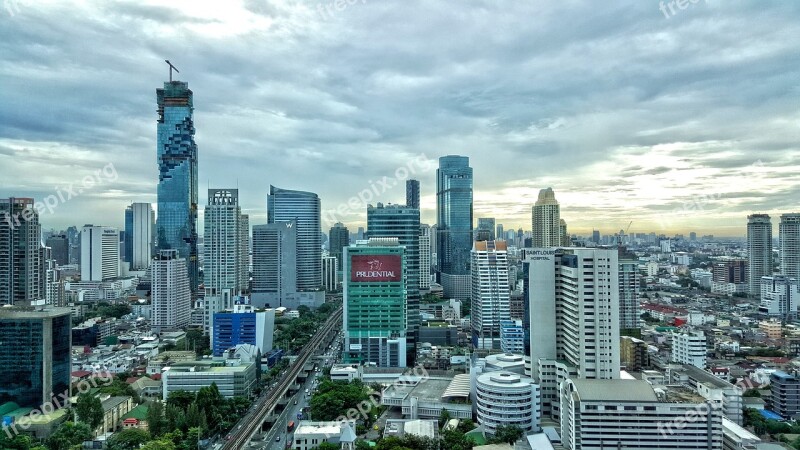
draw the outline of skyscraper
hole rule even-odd
[[[178,257],[185,260],[190,290],[194,296],[198,287],[198,270],[197,225],[198,203],[197,165],[198,157],[197,147],[194,139],[195,129],[193,123],[193,94],[186,82],[171,81],[164,83],[163,89],[157,89],[158,120],[157,125],[157,158],[159,173],[159,181],[157,189],[157,244],[159,250],[173,249],[178,251]]]
[[[405,248],[399,244],[397,238],[370,238],[368,243],[359,243],[344,250],[345,267],[343,271],[345,275],[343,299],[344,361],[356,363],[373,363],[380,367],[407,367],[406,332],[408,328],[406,300],[406,285]]]
[[[531,364],[534,378],[542,388],[542,410],[545,415],[558,416],[558,385],[567,378],[617,379],[620,373],[619,298],[619,274],[618,251],[613,249],[573,248],[561,249],[534,249],[527,253],[526,261],[528,281]]]
[[[321,272],[322,241],[321,236],[321,209],[320,200],[316,193],[288,190],[270,186],[270,192],[267,202],[267,218],[269,223],[296,221],[297,244],[296,253],[297,291],[313,291],[321,289],[322,285]]]
[[[349,246],[349,231],[345,225],[339,222],[338,222],[329,230],[329,254],[337,259],[337,263],[339,268],[343,267],[342,252],[344,247]]]
[[[495,218],[478,218],[477,229],[474,237],[475,241],[486,241],[495,240]]]
[[[130,270],[146,270],[149,266],[152,256],[154,244],[154,239],[155,217],[151,203],[133,203],[125,210],[125,261],[129,263]]]
[[[322,276],[324,288],[328,292],[336,292],[338,289],[338,272],[339,270],[337,257],[329,256],[322,256]]]
[[[532,246],[536,248],[557,247],[562,245],[560,217],[560,207],[551,188],[540,190],[537,201],[532,209]]]
[[[38,213],[34,207],[34,200],[30,198],[8,198],[0,200],[0,305],[24,304],[33,300],[37,300],[43,297],[42,287],[40,283],[39,271],[42,263],[40,259],[41,235],[41,229]]]
[[[420,209],[420,184],[418,180],[411,179],[406,181],[406,206],[413,208]]]
[[[430,289],[431,283],[431,227],[426,224],[420,224],[419,245],[420,265],[419,286],[420,290],[426,290]]]
[[[639,284],[638,261],[634,260],[619,260],[619,287],[620,291],[619,298],[619,307],[620,329],[623,330],[639,329],[640,314],[639,305]]]
[[[208,189],[208,204],[204,211],[204,303],[205,311],[204,330],[209,333],[213,326],[213,314],[232,307],[236,298],[249,290],[249,219],[246,214],[242,214],[238,196],[238,189]]]
[[[289,294],[297,291],[297,221],[289,221],[253,226],[253,270],[252,293],[253,303],[260,306],[268,304],[273,307],[282,306],[281,302]]]
[[[504,232],[504,228],[502,224],[497,224],[496,227],[495,239],[500,240],[506,240],[505,234]]]
[[[420,222],[420,214],[419,209],[401,205],[385,205],[378,203],[376,207],[368,206],[367,211],[367,233],[369,238],[397,238],[400,245],[405,247],[405,262],[406,274],[404,278],[407,284],[407,304],[408,341],[409,361],[413,361],[415,354],[415,345],[417,341],[419,325],[419,312],[420,246],[419,242]]]
[[[761,284],[761,276],[773,276],[772,249],[772,228],[770,216],[766,214],[755,214],[748,216],[747,233],[748,273],[747,279],[750,286],[749,292],[751,296],[757,297],[760,296]]]
[[[39,410],[45,404],[50,403],[54,395],[60,398],[68,398],[70,394],[71,372],[71,311],[66,308],[54,308],[38,309],[18,307],[0,308],[0,354],[0,377],[3,381],[0,385],[0,403],[15,402],[21,407]]]
[[[800,213],[781,214],[781,220],[779,226],[780,256],[780,266],[781,274],[800,281]]]
[[[509,271],[506,241],[476,241],[473,246],[471,268],[472,287],[471,312],[472,341],[474,348],[485,349],[501,349],[501,322],[511,320],[510,311],[510,300]]]
[[[559,220],[559,234],[561,238],[561,246],[568,247],[572,245],[571,239],[568,233],[566,221],[563,218]]]
[[[45,246],[52,248],[52,257],[56,264],[60,266],[65,265],[69,263],[69,242],[67,236],[63,234],[50,236],[46,239]]]
[[[151,264],[151,292],[152,312],[151,323],[152,327],[160,330],[181,328],[189,324],[192,298],[185,258],[180,258],[177,249],[160,250],[154,258]]]
[[[120,277],[119,238],[119,232],[116,228],[100,226],[87,225],[82,228],[81,237],[81,281],[105,281]]]
[[[204,274],[205,296],[222,295],[232,297],[245,293],[249,287],[249,216],[241,213],[237,189],[208,189],[208,204],[204,212]],[[232,308],[232,302],[223,307]]]
[[[473,170],[469,165],[469,157],[450,155],[440,157],[437,172],[437,255],[441,283],[446,297],[462,300],[468,300],[470,293],[469,263],[472,246],[473,220]]]

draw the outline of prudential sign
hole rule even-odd
[[[402,281],[402,264],[400,255],[353,255],[351,258],[351,281],[356,282],[375,282],[398,281]]]

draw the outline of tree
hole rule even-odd
[[[318,450],[339,450],[341,446],[325,441],[323,441],[320,445],[315,448]]]
[[[148,424],[148,428],[151,434],[154,438],[159,437],[168,431],[164,411],[164,404],[160,401],[156,401],[151,403],[150,404],[147,412],[146,419]]]
[[[4,449],[15,450],[31,450],[32,440],[29,436],[19,434],[14,436],[13,438],[8,436],[7,433],[0,433],[0,448]]]
[[[451,416],[449,412],[444,408],[443,407],[439,416],[439,426],[440,428],[447,424],[450,419],[451,421]]]
[[[82,444],[85,441],[92,439],[93,433],[85,423],[78,423],[66,422],[58,427],[54,433],[47,439],[47,447],[51,450],[69,450],[74,446]]]
[[[516,442],[523,437],[524,433],[522,429],[515,425],[501,425],[496,428],[493,439],[490,439],[490,443],[507,443],[512,445]]]
[[[104,413],[102,405],[98,397],[90,394],[80,394],[78,397],[75,408],[77,417],[80,422],[87,424],[92,431],[96,430],[103,422],[104,418]]]
[[[126,382],[117,377],[111,383],[100,388],[99,393],[108,394],[112,396],[129,396],[133,398],[133,402],[137,404],[141,402],[141,400],[137,392]]]
[[[136,428],[128,428],[115,433],[114,433],[108,442],[108,450],[131,450],[138,449],[140,445],[146,443],[150,438],[150,434],[144,430]]]
[[[151,441],[142,446],[139,450],[176,450],[175,444],[169,440],[161,439],[163,440],[157,440]]]
[[[475,445],[475,441],[460,431],[450,430],[446,430],[442,432],[442,443],[441,448],[449,450],[471,450]]]
[[[187,391],[177,390],[179,391],[173,391],[169,393],[166,404],[173,405],[178,407],[182,410],[185,411],[188,407],[196,398],[195,394]]]
[[[761,393],[757,390],[759,389],[749,389],[744,392],[743,397],[761,397]]]

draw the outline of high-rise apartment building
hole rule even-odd
[[[437,172],[437,264],[440,275],[445,297],[468,301],[470,293],[469,265],[473,239],[473,170],[469,165],[469,157],[450,155],[440,157]]]
[[[571,238],[568,232],[567,225],[566,221],[563,218],[559,220],[559,233],[561,237],[561,245],[567,247],[572,245]]]
[[[406,297],[406,276],[407,272],[404,246],[400,245],[397,238],[370,238],[368,242],[357,242],[355,246],[346,247],[344,253],[345,266],[343,270],[345,275],[343,300],[344,358],[345,362],[362,363],[373,363],[380,367],[406,367],[407,363],[406,333],[408,328]]]
[[[431,227],[426,224],[420,224],[419,233],[419,253],[420,265],[419,286],[420,290],[429,290],[431,285],[431,235],[432,237]]]
[[[502,224],[497,224],[496,226],[495,239],[498,240],[506,240],[505,234],[504,232],[504,228]]]
[[[178,251],[178,258],[184,258],[191,292],[194,296],[198,288],[198,279],[199,275],[197,219],[198,215],[198,151],[194,138],[195,130],[193,122],[193,93],[188,87],[188,83],[179,81],[164,82],[163,89],[156,89],[158,110],[157,133],[157,158],[159,173],[159,181],[157,189],[157,204],[156,241],[159,250],[173,249]]]
[[[418,180],[411,179],[406,181],[406,206],[413,208],[420,209],[420,184]]]
[[[185,259],[180,257],[177,249],[160,250],[156,255],[151,263],[151,295],[152,311],[151,324],[153,328],[161,330],[182,328],[189,324],[192,304],[192,299]]]
[[[34,207],[34,200],[30,198],[9,198],[0,200],[0,305],[23,305],[33,300],[38,300],[43,297],[42,288],[38,274],[42,263],[40,259],[41,235],[41,229],[38,212]]]
[[[336,258],[338,266],[341,268],[343,263],[342,256],[343,248],[348,246],[350,242],[350,237],[348,228],[343,223],[338,222],[329,230],[329,255]]]
[[[208,204],[204,211],[204,259],[204,295],[203,299],[204,313],[204,332],[211,333],[214,314],[233,307],[235,299],[249,291],[249,216],[241,213],[237,189],[208,189]]]
[[[619,297],[620,321],[620,330],[627,330],[638,329],[640,320],[639,297],[639,284],[638,261],[632,260],[621,260],[619,263],[619,283],[620,293]]]
[[[562,245],[560,214],[560,207],[551,188],[540,190],[537,201],[532,209],[532,246],[536,248],[557,247]]]
[[[526,255],[529,304],[530,347],[533,378],[541,385],[543,413],[556,417],[558,413],[558,387],[566,378],[619,379],[620,361],[619,309],[620,281],[618,254],[617,249],[575,248],[553,249],[531,249]]]
[[[792,213],[790,214],[782,214],[779,226],[780,258],[780,268],[781,274],[795,279],[800,281],[800,213]]]
[[[702,331],[692,331],[683,333],[673,333],[672,338],[671,361],[696,367],[705,370],[707,349],[706,348],[706,337]]]
[[[800,303],[800,293],[797,279],[789,277],[785,275],[775,275],[770,277],[761,277],[761,284],[759,313],[772,318],[776,318],[782,321],[788,322],[796,320],[798,316],[798,306]]]
[[[252,295],[253,303],[257,305],[269,305],[275,307],[283,306],[280,304],[288,295],[297,291],[297,222],[293,220],[285,222],[278,222],[265,225],[253,225],[253,268]]]
[[[0,403],[15,402],[21,407],[38,410],[51,401],[54,395],[61,399],[70,397],[71,375],[71,310],[66,308],[36,308],[15,306],[0,308],[0,353],[0,377],[3,381],[0,385]]]
[[[407,295],[406,299],[408,332],[407,337],[408,361],[414,361],[420,320],[419,312],[420,288],[420,246],[419,242],[420,218],[419,209],[400,205],[384,205],[379,203],[374,207],[370,204],[367,209],[367,234],[369,238],[397,238],[399,244],[405,248],[404,254],[405,276]]]
[[[321,206],[319,197],[313,193],[300,191],[288,190],[270,186],[270,192],[267,202],[267,220],[269,224],[294,221],[296,225],[296,259],[297,291],[315,291],[321,289],[322,285],[321,273],[322,255],[321,220]]]
[[[106,281],[120,277],[119,238],[119,232],[116,228],[100,226],[87,225],[82,228],[81,235],[81,281]]]
[[[748,215],[747,236],[748,270],[747,280],[750,285],[749,292],[751,296],[760,296],[760,281],[762,276],[772,276],[773,272],[772,247],[772,226],[770,216],[766,214],[754,214],[749,216]]]
[[[130,270],[146,270],[149,266],[153,253],[154,248],[155,216],[151,203],[133,203],[125,210],[125,262],[128,262]]]
[[[501,322],[510,320],[510,304],[509,271],[506,241],[476,241],[473,246],[471,268],[472,287],[471,310],[472,343],[475,348],[484,349],[501,349]]]

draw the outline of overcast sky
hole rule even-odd
[[[571,232],[614,232],[631,225],[630,232],[689,232],[744,236],[747,213],[766,212],[775,215],[799,210],[800,122],[800,1],[702,1],[660,10],[658,1],[520,1],[346,0],[336,3],[310,1],[224,1],[116,2],[100,1],[79,3],[6,0],[0,12],[0,196],[65,197],[40,219],[46,229],[91,223],[122,227],[124,206],[135,201],[156,202],[156,89],[169,77],[165,58],[172,61],[193,90],[199,159],[200,205],[206,204],[206,188],[237,187],[252,224],[266,223],[265,202],[269,185],[318,192],[325,211],[341,210],[335,215],[353,229],[365,223],[365,207],[350,198],[372,188],[372,202],[404,203],[406,170],[422,182],[422,221],[435,224],[435,169],[439,155],[469,155],[475,178],[475,217],[495,217],[508,228],[530,228],[530,208],[541,188],[552,187]],[[77,192],[87,174],[96,184]],[[64,191],[72,182],[75,195],[70,200]]]

